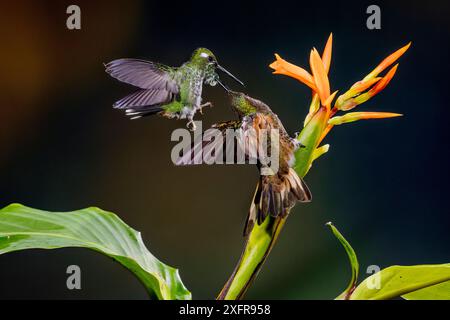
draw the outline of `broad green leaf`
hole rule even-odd
[[[376,273],[367,278],[355,289],[350,298],[353,300],[382,300],[395,298],[425,288],[439,284],[450,280],[450,264],[442,264],[438,265],[397,266],[391,266]]]
[[[139,233],[127,225],[114,214],[97,208],[89,208],[71,212],[50,212],[34,209],[18,204],[12,204],[0,210],[0,254],[27,249],[53,249],[69,247],[82,247],[102,253],[116,260],[135,274],[145,286],[151,297],[162,299],[178,299],[183,300],[192,298],[190,292],[184,287],[177,270],[162,263],[147,250]]]
[[[442,283],[435,285],[422,289],[403,295],[402,294],[402,298],[409,300],[450,300],[450,280]]]
[[[351,245],[331,222],[328,222],[326,225],[330,227],[333,233],[336,237],[341,243],[345,250],[348,256],[351,267],[351,279],[348,286],[344,292],[339,295],[336,299],[348,299],[353,289],[355,288],[358,277],[359,269],[359,263],[355,252]]]

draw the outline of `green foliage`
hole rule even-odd
[[[410,299],[415,298],[425,300],[434,299],[434,295],[439,295],[443,298],[450,299],[450,290],[445,291],[446,286],[435,288],[431,288],[436,285],[450,280],[450,264],[442,264],[438,265],[395,266],[388,267],[375,274],[365,279],[355,290],[351,296],[351,300],[381,300],[390,299],[401,296],[408,298],[408,294],[411,294]],[[373,288],[373,284],[379,282],[379,288]],[[429,290],[422,290],[426,288]]]
[[[0,210],[0,254],[27,249],[53,249],[69,247],[80,247],[90,249],[106,255],[116,260],[135,274],[145,286],[150,296],[159,299],[191,299],[191,293],[184,287],[177,270],[162,263],[149,252],[143,243],[140,233],[131,228],[114,214],[97,208],[90,208],[69,212],[52,212],[37,210],[17,204],[12,204]]]
[[[333,233],[341,243],[345,249],[349,258],[352,270],[352,277],[349,285],[345,291],[335,299],[366,300],[383,300],[401,297],[412,300],[450,299],[450,264],[428,265],[404,266],[392,266],[384,269],[370,276],[355,288],[358,275],[359,265],[355,252],[349,243],[337,229],[330,223],[328,223]]]
[[[266,231],[273,229],[273,224],[272,219],[268,218],[260,225],[255,224],[251,233],[246,247],[241,258],[241,262],[236,270],[235,281],[232,282],[223,297],[224,300],[233,300],[240,299],[245,291],[245,287],[251,280],[254,276],[254,270],[258,270],[258,263],[264,259],[264,255],[269,249],[271,244],[272,234]],[[223,295],[222,291],[219,296]]]
[[[446,281],[439,284],[422,289],[403,295],[401,296],[405,299],[410,300],[450,300],[450,281]]]
[[[339,295],[337,299],[348,299],[355,287],[358,278],[359,270],[359,263],[355,252],[351,245],[331,222],[328,222],[326,225],[330,227],[332,231],[335,236],[340,242],[344,248],[348,256],[350,262],[351,268],[351,279],[348,286],[344,292]]]

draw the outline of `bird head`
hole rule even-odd
[[[228,94],[231,100],[231,105],[233,109],[237,112],[242,115],[247,115],[256,112],[258,104],[263,102],[261,102],[241,92],[231,91],[233,90],[228,90]]]
[[[214,84],[219,83],[224,89],[228,91],[228,89],[220,80],[216,70],[220,70],[226,74],[234,80],[243,86],[244,86],[243,82],[241,81],[223,67],[219,65],[215,56],[209,49],[203,48],[197,48],[194,52],[191,58],[191,63],[192,63],[199,68],[205,71],[206,75],[206,82],[211,85],[216,85]]]

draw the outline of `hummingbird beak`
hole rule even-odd
[[[244,83],[237,78],[227,70],[218,64],[217,63],[217,68],[228,75],[229,76],[237,82],[243,86],[245,86]],[[222,84],[221,84],[222,86],[224,85]]]
[[[218,79],[216,80],[219,85],[226,90],[228,94],[229,93],[231,92],[229,88],[225,85]]]

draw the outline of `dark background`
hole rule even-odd
[[[446,1],[411,2],[315,1],[235,3],[228,1],[196,1],[182,5],[167,1],[76,1],[82,12],[82,31],[66,30],[66,8],[72,1],[16,1],[0,4],[0,83],[2,102],[0,108],[0,207],[15,201],[44,210],[67,211],[94,205],[116,213],[126,222],[141,232],[151,252],[164,262],[180,269],[181,277],[195,298],[214,298],[230,274],[240,254],[243,243],[241,231],[257,178],[257,170],[251,166],[210,166],[176,168],[170,161],[170,132],[186,123],[157,118],[129,121],[110,104],[132,90],[105,75],[102,63],[121,57],[139,57],[174,65],[183,63],[197,46],[205,46],[215,52],[220,62],[245,82],[247,92],[271,105],[291,134],[300,129],[310,101],[310,90],[293,79],[272,75],[268,67],[276,51],[289,61],[308,68],[308,52],[314,45],[321,51],[330,32],[335,35],[330,79],[333,89],[343,91],[374,68],[384,57],[411,40],[414,44],[401,60],[398,72],[386,90],[358,109],[405,113],[403,118],[359,122],[335,128],[325,142],[332,144],[329,153],[316,162],[306,179],[314,194],[314,203],[295,208],[275,248],[247,297],[283,299],[330,299],[338,295],[346,286],[351,272],[344,251],[323,223],[332,220],[352,243],[359,256],[363,279],[368,265],[448,263],[450,248],[448,197],[449,193],[449,62],[450,11]],[[110,259],[81,248],[52,251],[26,251],[0,256],[0,298],[27,298],[146,299],[145,291],[131,274]],[[205,125],[233,118],[221,88],[206,88],[204,97],[216,103],[202,118]],[[66,290],[66,267],[72,264],[80,265],[82,272],[82,291]],[[382,14],[382,30],[366,29],[366,7],[378,3]]]

